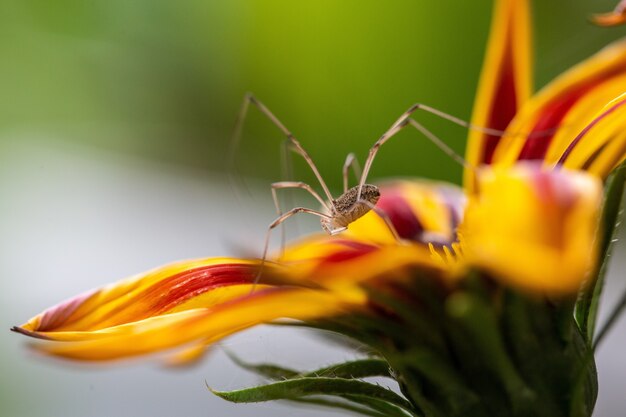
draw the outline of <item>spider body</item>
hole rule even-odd
[[[458,155],[443,141],[411,117],[415,111],[422,110],[462,126],[488,134],[502,136],[505,132],[495,129],[478,127],[426,105],[416,104],[410,107],[371,147],[362,172],[354,155],[348,154],[343,167],[343,193],[338,198],[334,198],[312,159],[296,138],[265,105],[256,99],[251,93],[245,95],[233,135],[230,160],[234,167],[234,151],[239,141],[244,120],[250,104],[258,108],[285,136],[283,151],[292,151],[301,156],[309,166],[323,190],[324,198],[309,185],[300,181],[280,181],[272,184],[272,196],[278,216],[268,227],[259,272],[255,282],[259,279],[266,259],[270,241],[270,232],[295,214],[304,213],[319,217],[322,229],[331,235],[337,234],[347,229],[349,225],[373,210],[386,224],[390,232],[398,242],[403,242],[388,215],[376,207],[380,194],[378,187],[365,183],[374,159],[382,145],[404,128],[411,125],[448,155],[469,169],[475,169]],[[281,209],[277,193],[281,189],[302,189],[315,198],[324,207],[322,211],[301,207],[295,207],[285,212]],[[348,177],[352,168],[359,182],[357,186],[348,189]],[[285,236],[283,227],[283,248]]]
[[[320,218],[320,222],[323,230],[332,235],[339,233],[347,229],[348,225],[357,220],[373,209],[380,197],[380,192],[377,186],[369,184],[364,184],[361,189],[359,198],[359,186],[352,187],[345,192],[330,204],[329,218]]]

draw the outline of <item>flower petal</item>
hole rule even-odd
[[[174,263],[135,277],[129,278],[99,289],[87,292],[57,305],[34,317],[21,327],[26,332],[54,332],[67,330],[80,331],[97,330],[168,313],[182,311],[200,306],[208,307],[239,296],[247,291],[251,281],[255,279],[258,269],[258,262],[227,258],[214,258]]]
[[[61,334],[60,339],[74,341],[70,343],[48,343],[36,345],[37,349],[48,354],[77,360],[100,361],[143,355],[190,344],[192,348],[197,342],[212,343],[236,332],[258,324],[281,318],[310,319],[338,314],[349,305],[353,308],[363,303],[364,299],[353,298],[349,300],[343,299],[332,293],[305,289],[278,287],[256,292],[210,308],[200,308],[162,315],[101,330],[88,332],[61,332],[70,334]]]
[[[531,33],[529,5],[527,0],[497,0],[494,11],[487,49],[473,111],[472,121],[474,125],[504,130],[518,111],[530,96],[532,88],[531,57]],[[467,161],[474,166],[491,163],[495,149],[501,138],[476,131],[470,131],[466,156]],[[475,185],[475,175],[473,170],[466,169],[464,175],[464,185],[469,190],[473,190]]]
[[[596,177],[580,172],[565,170],[545,170],[538,164],[525,163],[511,168],[485,168],[480,175],[480,190],[470,201],[461,230],[465,258],[468,263],[490,272],[494,278],[513,286],[542,293],[559,294],[575,294],[597,263],[597,245],[596,234],[601,198],[602,184]]]
[[[297,276],[299,280],[313,282],[327,288],[351,285],[382,276],[389,279],[405,276],[409,268],[416,268],[430,274],[445,275],[449,272],[446,263],[433,254],[433,249],[452,244],[457,240],[456,229],[461,220],[466,200],[461,189],[452,185],[422,180],[397,180],[380,185],[381,196],[376,206],[377,211],[372,211],[350,225],[348,230],[337,236],[315,235],[288,247],[278,263],[289,266],[293,276]],[[381,213],[392,223],[401,240],[397,241]]]
[[[402,239],[423,244],[433,243],[437,245],[449,244],[456,241],[456,228],[461,220],[465,204],[465,197],[462,190],[455,186],[440,182],[421,180],[397,180],[379,184],[381,196],[375,208],[387,216]],[[365,240],[381,244],[398,244],[381,216],[372,210],[362,218],[350,225],[344,236]]]
[[[560,76],[544,88],[525,105],[509,126],[505,135],[496,149],[492,163],[499,165],[511,165],[520,160],[545,160],[550,167],[560,161],[574,139],[592,123],[598,113],[611,101],[623,93],[626,82],[626,40],[620,40]]]
[[[616,7],[613,12],[600,14],[597,14],[592,17],[592,22],[600,26],[616,26],[621,24],[626,23],[626,0],[622,0]]]
[[[569,144],[557,162],[567,168],[576,169],[584,169],[602,178],[606,178],[610,172],[626,158],[626,92],[610,102],[593,117],[590,122]],[[626,82],[626,76],[623,81]]]

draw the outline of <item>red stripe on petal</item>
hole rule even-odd
[[[252,282],[258,273],[258,267],[254,265],[230,264],[221,264],[202,267],[183,272],[163,280],[152,287],[145,295],[145,299],[152,299],[152,304],[145,313],[147,317],[164,313],[189,300],[211,290],[225,286],[246,284]]]
[[[323,258],[322,264],[326,264],[339,263],[355,259],[368,254],[379,249],[375,246],[354,241],[343,240],[337,243],[339,243],[347,248],[344,250],[338,250]]]
[[[557,129],[569,111],[576,103],[581,98],[596,85],[592,85],[588,85],[565,94],[546,106],[538,120],[529,135],[519,156],[518,160],[540,160],[544,158],[554,135],[546,132]]]
[[[576,146],[589,131],[603,119],[624,105],[626,105],[626,98],[625,100],[619,101],[590,122],[577,136],[569,145],[562,155],[558,162],[560,164],[564,163],[567,158],[571,153]]]
[[[391,221],[399,235],[404,239],[411,240],[419,240],[424,230],[423,226],[404,196],[401,188],[385,188],[381,193],[381,197],[377,204],[377,208],[385,212]]]
[[[84,293],[56,305],[43,312],[38,327],[32,330],[41,331],[45,331],[57,328],[67,321],[68,318],[88,299],[98,292],[97,290],[91,290]]]
[[[504,65],[500,71],[498,84],[489,117],[487,127],[504,131],[515,115],[518,109],[516,88],[513,65],[512,52],[509,47],[503,60]],[[502,137],[485,134],[482,159],[482,163],[487,164],[491,164],[495,150]]]

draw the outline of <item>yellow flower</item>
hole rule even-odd
[[[179,262],[79,296],[45,311],[14,330],[49,341],[35,347],[49,354],[80,360],[106,360],[141,355],[177,348],[175,360],[195,359],[208,345],[231,334],[257,324],[285,318],[308,321],[361,314],[377,316],[385,313],[371,298],[372,291],[421,279],[438,281],[442,292],[450,292],[463,283],[470,270],[478,270],[498,285],[541,295],[573,297],[597,266],[597,231],[603,178],[626,157],[626,101],[626,42],[618,42],[567,72],[530,99],[530,14],[526,0],[499,0],[496,4],[492,29],[472,122],[476,125],[507,131],[503,138],[472,131],[468,141],[467,161],[478,169],[465,170],[465,192],[451,185],[422,181],[401,181],[382,185],[378,208],[388,215],[403,241],[397,242],[380,217],[372,211],[350,226],[349,230],[339,236],[314,235],[288,247],[283,256],[266,263],[259,285],[254,283],[260,261],[222,258]]]

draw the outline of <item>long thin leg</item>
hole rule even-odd
[[[293,135],[263,103],[258,100],[250,93],[246,93],[237,121],[236,127],[233,133],[233,137],[231,141],[231,155],[230,160],[233,165],[235,152],[241,137],[242,127],[250,104],[255,105],[263,115],[265,115],[287,138],[291,146],[291,149],[303,157],[311,169],[318,180],[324,192],[328,199],[332,205],[333,198],[331,193],[312,159]]]
[[[310,193],[324,208],[328,210],[330,209],[327,204],[317,192],[309,185],[303,182],[299,181],[283,181],[277,182],[271,184],[272,192],[273,196],[277,197],[277,189],[291,189],[295,188],[302,189]],[[275,197],[275,202],[277,199]]]
[[[471,169],[476,169],[458,154],[449,146],[441,139],[412,118],[408,118],[408,123],[419,131],[438,147],[441,150],[454,160],[464,167]]]
[[[271,188],[272,198],[276,209],[277,215],[280,216],[283,214],[277,192],[280,189],[296,189],[294,188],[302,189],[310,193],[315,199],[321,203],[322,207],[328,211],[331,210],[318,193],[309,185],[303,182],[297,181],[282,181],[271,184]],[[281,250],[284,250],[286,242],[286,229],[284,223],[281,227]]]
[[[407,126],[412,126],[423,134],[432,142],[444,152],[462,165],[470,169],[476,169],[459,155],[443,141],[438,137],[413,119],[407,116],[403,119],[400,119],[386,132],[379,139],[372,147],[369,152],[359,184],[357,199],[360,199],[361,190],[366,180],[373,161],[382,145],[384,144],[401,130]]]
[[[409,117],[418,110],[421,110],[434,115],[471,130],[478,131],[493,136],[511,136],[524,135],[532,137],[553,135],[556,128],[552,128],[527,134],[525,133],[507,133],[506,131],[478,126],[427,105],[421,103],[417,103],[412,106],[400,116],[387,132],[384,133],[371,150],[366,161],[359,186],[358,198],[360,196],[362,187],[368,174],[373,159],[379,147],[409,123],[415,127],[423,133],[427,130],[421,125]],[[467,167],[467,162],[457,154],[442,141],[437,138],[435,144],[445,152],[463,165]],[[426,136],[430,139],[436,138],[431,132]],[[409,122],[409,119],[414,121]]]
[[[390,218],[385,212],[377,207],[369,201],[365,200],[359,200],[354,204],[362,203],[366,204],[373,211],[383,220],[395,239],[399,243],[403,243],[405,239],[402,239]]]
[[[294,181],[293,171],[292,154],[290,148],[290,141],[286,139],[281,142],[281,179],[284,181]],[[284,250],[287,238],[287,228],[285,223],[281,227],[281,250]],[[284,200],[287,207],[295,207],[295,205],[292,193],[285,193]],[[278,216],[282,215],[282,209],[277,195],[272,191],[275,208]],[[298,234],[297,229],[297,224],[293,224],[296,231],[295,233]]]
[[[332,217],[328,215],[315,210],[310,209],[301,207],[297,207],[292,209],[281,215],[270,224],[267,231],[260,265],[259,270],[254,282],[255,286],[257,284],[262,274],[266,260],[269,247],[270,239],[272,230],[289,218],[296,214],[301,213],[305,213],[314,215],[318,217],[330,220]]]
[[[506,131],[478,126],[464,120],[451,115],[442,111],[421,103],[416,103],[409,108],[406,112],[401,115],[393,126],[400,124],[415,112],[421,110],[434,115],[470,130],[478,131],[489,135],[498,136],[505,136]]]
[[[361,172],[359,164],[354,153],[349,153],[347,156],[343,166],[342,172],[343,180],[343,193],[347,192],[348,188],[349,178],[349,172],[350,168],[352,168],[357,179],[358,180],[361,176]]]

